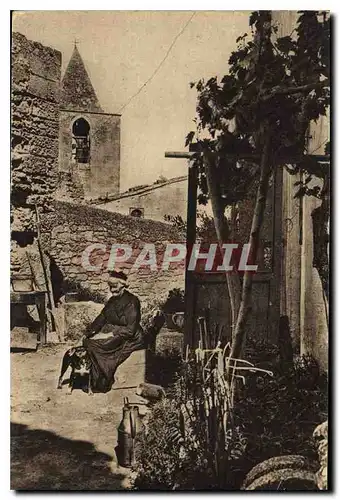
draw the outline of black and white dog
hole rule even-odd
[[[60,376],[59,376],[57,388],[62,390],[62,384],[63,378],[68,368],[71,367],[71,371],[68,388],[68,394],[72,393],[75,380],[77,375],[84,376],[86,375],[88,379],[88,395],[93,395],[91,384],[91,361],[86,349],[81,346],[73,347],[67,350],[63,357]]]

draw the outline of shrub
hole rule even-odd
[[[183,442],[180,422],[181,418],[181,408],[178,398],[165,398],[154,405],[148,421],[147,432],[139,437],[136,447],[136,454],[137,464],[135,468],[136,476],[133,488],[141,490],[190,490],[217,489],[218,485],[214,481],[214,477],[207,451],[198,445],[193,438],[188,438]]]
[[[324,376],[320,375],[317,362],[309,356],[303,356],[296,359],[292,365],[283,365],[279,363],[273,366],[274,377],[249,375],[245,386],[239,392],[235,406],[234,417],[241,427],[248,441],[244,467],[249,468],[268,458],[281,455],[302,455],[311,459],[317,459],[315,444],[312,436],[314,428],[327,418],[327,382]]]
[[[149,326],[153,316],[156,311],[158,310],[164,313],[172,313],[182,311],[184,311],[184,291],[178,288],[174,288],[159,295],[159,297],[151,302],[146,302],[142,303],[141,312],[141,323],[144,329]]]
[[[136,475],[134,487],[141,490],[153,490],[157,489],[166,490],[172,490],[174,485],[174,479],[178,473],[180,466],[178,461],[179,455],[179,443],[170,438],[171,429],[177,430],[178,422],[178,407],[175,400],[168,399],[166,398],[156,403],[153,407],[150,415],[148,419],[147,431],[137,437],[136,450],[136,458],[137,464],[135,468]]]
[[[166,399],[156,404],[152,409],[148,423],[148,432],[139,438],[136,471],[135,488],[139,489],[184,490],[217,489],[226,490],[239,490],[246,475],[253,466],[271,457],[283,455],[301,455],[312,460],[317,459],[315,444],[312,437],[314,428],[327,418],[327,381],[320,373],[316,362],[311,356],[303,356],[295,360],[293,364],[284,364],[280,363],[276,346],[258,342],[252,345],[250,341],[247,351],[254,362],[271,364],[273,376],[248,373],[245,385],[237,388],[233,410],[228,421],[228,445],[220,446],[221,454],[216,456],[218,439],[211,439],[211,430],[206,427],[208,422],[204,416],[204,406],[199,404],[195,411],[198,416],[202,410],[201,417],[192,419],[188,426],[187,419],[183,419],[183,404],[196,398],[199,402],[202,384],[190,363],[183,364],[178,381],[168,389]],[[216,457],[220,468],[216,471]]]
[[[165,388],[169,388],[176,382],[180,375],[183,363],[182,358],[178,350],[164,350],[160,355],[149,349],[146,354],[146,380],[150,383],[163,386]]]
[[[202,364],[192,357],[189,361],[181,364],[176,382],[167,390],[167,398],[155,405],[152,410],[147,425],[148,431],[139,438],[136,469],[135,488],[142,489],[183,490],[222,489],[220,490],[232,489],[234,466],[242,455],[245,443],[242,434],[237,426],[230,427],[225,433],[224,414],[229,424],[229,403],[215,375],[206,379]],[[213,404],[209,395],[215,394]]]
[[[175,288],[171,290],[170,290],[168,294],[168,296],[161,308],[164,313],[170,313],[181,312],[185,310],[184,291],[179,288]]]

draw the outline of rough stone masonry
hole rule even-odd
[[[86,247],[94,243],[103,243],[109,250],[112,244],[130,244],[135,252],[140,252],[146,242],[155,244],[157,260],[163,259],[166,243],[183,243],[183,239],[176,229],[168,224],[104,211],[96,208],[78,205],[67,202],[54,202],[55,212],[46,215],[42,222],[42,228],[45,245],[49,250],[63,274],[65,280],[72,283],[78,283],[82,288],[100,295],[105,296],[108,290],[107,285],[108,271],[105,265],[102,270],[94,271],[87,271],[82,265],[82,254]],[[161,270],[153,271],[146,267],[132,271],[133,257],[127,261],[120,263],[120,269],[126,272],[129,276],[130,290],[138,295],[142,302],[154,303],[165,293],[174,288],[184,288],[184,263],[171,264],[168,270]],[[107,262],[109,253],[101,258]]]
[[[59,91],[61,71],[61,52],[31,41],[19,33],[13,33],[12,44],[12,129],[11,186],[12,190],[11,199],[12,231],[22,231],[35,229],[34,204],[38,205],[42,214],[51,210],[51,205],[58,182],[58,146],[59,124]]]

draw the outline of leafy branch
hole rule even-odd
[[[215,77],[189,84],[198,94],[195,123],[197,130],[189,132],[186,138],[186,145],[195,145],[192,163],[199,171],[199,202],[205,204],[210,200],[213,212],[216,232],[221,246],[230,235],[231,229],[225,217],[225,207],[244,200],[252,186],[257,185],[256,201],[249,238],[251,255],[256,256],[263,219],[270,177],[282,163],[282,158],[297,158],[289,168],[290,172],[306,172],[307,182],[299,186],[301,195],[326,196],[327,166],[306,158],[310,122],[326,114],[330,101],[329,78],[329,49],[330,21],[327,13],[314,11],[300,11],[296,27],[289,36],[277,37],[278,28],[273,24],[270,11],[256,11],[251,14],[249,21],[252,33],[250,37],[246,34],[237,38],[237,49],[229,57],[229,71],[220,81]],[[227,283],[233,314],[233,340],[232,357],[239,358],[245,339],[245,325],[251,312],[252,274],[245,272],[242,283],[237,273],[227,274]],[[318,189],[308,183],[315,178],[324,180],[324,188]]]

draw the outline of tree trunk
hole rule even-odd
[[[261,171],[252,223],[249,242],[250,246],[250,254],[255,262],[259,246],[260,233],[263,222],[271,169],[269,154],[270,138],[268,137],[264,146],[261,162]],[[252,303],[251,298],[253,278],[253,271],[245,271],[243,279],[241,301],[234,333],[230,357],[235,359],[240,358],[246,335],[246,324],[252,308]],[[235,362],[232,362],[229,368],[233,366]]]
[[[230,230],[224,214],[225,207],[222,201],[217,174],[213,160],[209,157],[207,152],[205,152],[203,157],[204,165],[207,181],[209,196],[211,202],[215,227],[219,245],[222,253],[222,245],[230,238]],[[241,285],[237,270],[233,270],[232,272],[226,272],[226,278],[228,291],[229,295],[232,318],[232,339],[234,336],[234,330],[240,305],[241,295]]]
[[[318,271],[321,281],[324,293],[328,301],[329,291],[329,287],[328,283],[329,279],[328,250],[329,237],[327,228],[328,226],[329,219],[322,204],[312,212],[313,229],[313,254],[313,265]]]
[[[329,175],[326,174],[322,191],[322,202],[320,206],[313,210],[312,214],[313,232],[313,265],[317,270],[322,284],[323,294],[325,302],[326,315],[328,316],[329,288],[329,220],[330,216],[329,193]]]

